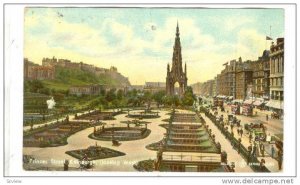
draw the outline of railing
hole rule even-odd
[[[191,162],[221,162],[221,157],[219,156],[200,155],[196,156],[192,155],[173,155],[163,154],[163,156],[162,156],[164,161],[174,161]]]
[[[260,162],[257,158],[250,154],[244,145],[243,145],[227,130],[225,128],[219,121],[217,121],[216,117],[205,108],[201,106],[200,111],[202,112],[213,122],[222,133],[231,143],[237,150],[239,150],[241,156],[245,159],[250,163],[257,164],[261,163]],[[270,170],[265,167],[266,166],[261,167],[258,165],[250,165],[251,168],[256,172],[270,172]]]

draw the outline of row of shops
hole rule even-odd
[[[266,100],[262,98],[252,98],[244,101],[240,100],[233,100],[232,102],[228,102],[233,108],[231,109],[237,109],[237,105],[238,106],[242,107],[242,114],[247,115],[252,115],[253,113],[253,109],[255,108],[261,110],[263,110],[272,111],[274,116],[279,118],[283,113],[284,103],[283,101],[273,100]]]
[[[271,111],[272,113],[271,117],[278,118],[278,119],[282,117],[283,113],[284,106],[284,102],[283,101],[275,100],[267,100],[269,99],[250,97],[251,98],[245,100],[237,99],[233,99],[233,96],[229,96],[219,95],[212,98],[204,97],[200,97],[203,98],[201,99],[206,101],[206,103],[210,103],[211,105],[220,107],[222,108],[224,103],[231,106],[231,110],[233,114],[235,114],[239,115],[240,114],[248,116],[252,116],[253,114],[253,109],[255,108],[257,109]],[[212,101],[207,101],[210,99]]]

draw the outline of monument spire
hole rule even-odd
[[[180,33],[179,32],[179,28],[178,19],[177,21],[176,33],[176,37],[179,37]]]
[[[174,95],[178,93],[175,93],[175,83],[178,82],[180,87],[179,90],[178,94],[181,96],[183,95],[186,89],[187,85],[186,68],[186,64],[184,69],[183,71],[182,59],[181,48],[179,27],[178,21],[177,20],[176,33],[175,42],[173,48],[173,52],[172,63],[170,73],[169,70],[169,65],[168,63],[167,70],[166,87],[166,91],[168,95]]]

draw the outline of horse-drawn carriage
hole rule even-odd
[[[255,141],[266,141],[266,127],[262,124],[264,123],[252,123],[248,124],[245,124],[244,127],[246,131],[248,131],[249,134],[253,134]]]

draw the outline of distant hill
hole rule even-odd
[[[53,80],[41,80],[42,83],[47,87],[51,89],[63,90],[67,90],[68,89],[72,86],[79,85],[100,84],[105,84],[111,86],[130,86],[130,83],[126,77],[117,72],[107,73],[97,75],[93,73],[80,69],[75,69],[65,68],[60,66],[56,66],[55,69],[55,79]]]

